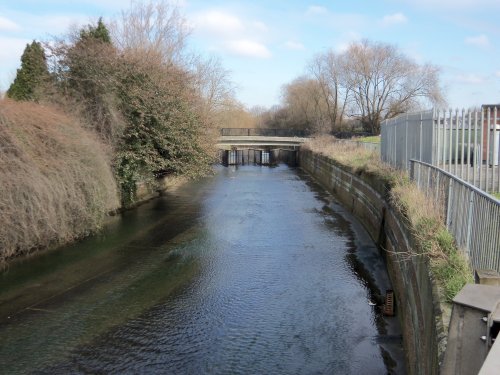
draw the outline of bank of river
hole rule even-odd
[[[15,264],[0,277],[0,362],[4,373],[95,373],[99,372],[130,373],[221,374],[311,374],[380,374],[405,372],[398,318],[383,318],[377,305],[390,287],[384,265],[375,246],[361,227],[331,198],[299,171],[281,166],[276,168],[259,167],[219,168],[215,176],[180,188],[121,216],[101,234],[77,244]]]

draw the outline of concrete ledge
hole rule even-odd
[[[498,375],[500,368],[500,340],[497,340],[490,350],[489,354],[480,371],[478,375]]]

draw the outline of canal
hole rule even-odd
[[[24,373],[52,374],[59,373],[264,374],[404,374],[404,356],[397,317],[382,317],[380,305],[386,290],[391,288],[383,262],[376,247],[356,221],[299,170],[281,166],[273,168],[246,166],[242,167],[217,168],[215,176],[187,184],[114,219],[102,233],[75,244],[12,264],[0,277],[0,372],[5,374]]]

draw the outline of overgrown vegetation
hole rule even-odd
[[[323,136],[314,139],[306,143],[305,147],[313,151],[327,156],[359,173],[369,173],[386,182],[390,190],[391,202],[394,208],[406,217],[413,231],[416,247],[414,253],[404,255],[409,257],[414,256],[424,256],[428,258],[431,269],[438,282],[444,300],[450,302],[467,282],[473,282],[472,273],[467,260],[457,248],[452,235],[445,229],[442,213],[437,205],[426,197],[424,193],[408,180],[407,175],[382,162],[376,153],[353,144],[336,140],[332,137]]]
[[[122,13],[121,18],[107,25],[102,20],[73,31],[67,36],[45,43],[34,42],[26,48],[17,77],[9,89],[8,96],[23,103],[17,103],[7,100],[0,102],[0,178],[2,185],[0,196],[0,222],[9,224],[0,227],[0,260],[41,247],[72,240],[98,229],[102,224],[105,213],[118,207],[132,205],[137,199],[137,185],[146,186],[151,190],[156,189],[160,175],[194,177],[210,173],[215,154],[216,120],[223,118],[228,107],[236,107],[227,73],[215,58],[205,60],[187,51],[186,43],[189,32],[187,24],[176,8],[167,1],[152,1],[148,3],[133,2],[131,8]]]
[[[77,121],[50,107],[28,102],[16,102],[7,99],[0,101],[0,177],[1,181],[0,200],[0,264],[15,255],[28,253],[39,247],[64,243],[85,235],[100,228],[107,213],[118,207],[119,200],[109,158],[100,142],[90,133],[84,130]]]

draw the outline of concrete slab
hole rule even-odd
[[[492,347],[478,375],[498,375],[500,371],[500,340],[497,340]]]
[[[496,270],[486,269],[479,269],[475,270],[475,283],[478,284],[485,285],[500,286],[500,272],[499,274]]]
[[[496,286],[473,284],[467,284],[457,295],[453,300],[454,303],[480,310],[487,312],[492,312],[500,299],[500,287]]]

